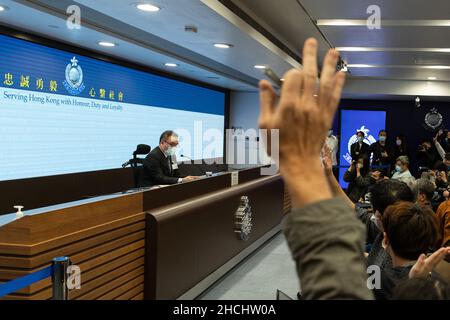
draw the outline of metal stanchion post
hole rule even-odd
[[[67,281],[68,277],[67,270],[71,263],[69,257],[59,257],[53,259],[52,287],[53,293],[53,300],[68,300],[68,292]]]

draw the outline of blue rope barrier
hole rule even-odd
[[[52,276],[53,270],[53,265],[48,267],[40,270],[33,273],[11,281],[1,284],[0,285],[0,298],[12,293],[20,290],[28,286],[45,279]]]

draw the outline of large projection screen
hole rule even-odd
[[[184,133],[178,155],[182,153],[195,160],[223,157],[223,143],[225,103],[225,92],[207,88],[122,66],[0,34],[0,181],[118,168],[129,159],[137,144],[148,144],[153,148],[158,145],[160,134],[167,129],[178,130]]]

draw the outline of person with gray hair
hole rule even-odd
[[[397,158],[396,163],[395,172],[393,176],[392,175],[392,179],[397,180],[404,182],[411,188],[415,187],[414,186],[415,178],[414,178],[409,170],[409,158],[406,156],[401,156]]]
[[[432,200],[435,193],[436,188],[434,184],[428,179],[421,178],[416,181],[414,185],[414,189],[413,190],[416,196],[416,203],[422,206],[424,206],[432,208]]]

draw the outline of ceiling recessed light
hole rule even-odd
[[[265,69],[268,68],[264,65],[255,65],[254,68],[259,69]]]
[[[376,68],[377,66],[378,65],[362,64],[348,64],[347,67],[350,68]]]
[[[226,49],[232,48],[233,46],[232,44],[222,43],[216,43],[213,45],[217,48]]]
[[[172,67],[178,67],[178,64],[174,63],[165,63],[165,66],[170,67],[174,68]]]
[[[103,41],[101,41],[97,43],[101,46],[108,47],[115,47],[116,45],[115,43]]]
[[[147,3],[139,3],[135,5],[139,10],[149,12],[157,12],[161,10],[161,8],[151,4]]]
[[[0,12],[2,12],[8,10],[8,7],[1,5],[0,6]]]
[[[428,80],[435,80],[438,78],[436,77],[428,77]]]
[[[348,68],[379,68],[400,69],[424,69],[443,70],[450,70],[450,65],[382,65],[362,64],[350,64],[349,63]]]
[[[450,20],[432,20],[428,19],[424,20],[388,20],[384,19],[383,22],[383,27],[405,27],[409,26],[414,27],[446,27],[450,26]],[[356,26],[367,27],[367,20],[351,19],[320,19],[316,21],[318,26]]]

